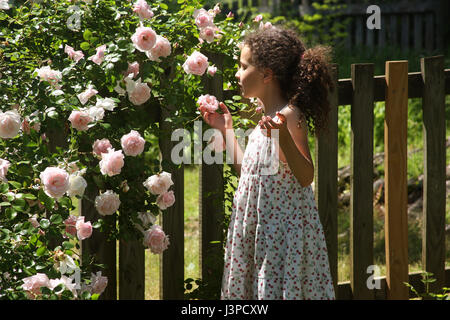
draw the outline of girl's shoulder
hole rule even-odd
[[[304,115],[300,110],[300,109],[290,104],[286,105],[282,110],[282,113],[285,115],[288,122],[293,124],[295,123],[297,128],[303,128],[306,123],[306,119]]]

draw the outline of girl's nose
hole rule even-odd
[[[239,71],[238,70],[235,75],[235,76],[239,81],[240,75]]]

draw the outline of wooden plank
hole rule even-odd
[[[119,300],[145,300],[145,253],[142,241],[136,240],[125,240],[121,239],[119,242]]]
[[[374,299],[374,292],[366,285],[367,273],[367,268],[373,264],[373,124],[374,118],[373,114],[374,96],[374,64],[351,64],[353,87],[353,103],[351,107],[351,166],[350,187],[351,191],[350,204],[350,275],[354,299]]]
[[[445,267],[445,226],[446,204],[446,138],[444,76],[444,55],[426,58],[421,58],[421,70],[424,84],[423,95],[423,133],[424,155],[423,210],[422,261],[425,270],[434,274],[437,281],[431,284],[431,291],[435,292],[442,287],[445,281],[444,271]]]
[[[434,38],[435,38],[433,33],[434,29],[433,22],[433,14],[431,13],[426,13],[425,18],[425,47],[427,51],[427,52],[431,52],[434,48]]]
[[[337,274],[338,256],[337,257],[338,250],[337,245],[338,241],[337,234],[337,206],[338,200],[337,177],[338,155],[337,149],[338,141],[338,95],[337,85],[338,71],[338,66],[333,63],[332,74],[332,78],[335,84],[335,90],[329,93],[330,108],[329,121],[329,132],[325,135],[316,136],[315,143],[315,195],[320,218],[321,222],[323,226],[326,239],[331,275],[333,280],[335,291],[337,294],[338,272]]]
[[[408,232],[407,209],[407,137],[408,75],[408,61],[386,61],[386,89],[385,120],[384,124],[385,132],[385,232],[386,258],[386,275],[388,299],[408,299],[408,289],[404,284],[408,279]]]
[[[401,17],[401,49],[404,51],[408,50],[410,47],[409,48],[409,43],[410,33],[409,35],[410,27],[410,22],[409,15],[407,14],[403,14]]]
[[[398,40],[398,31],[397,22],[398,18],[396,14],[395,16],[394,14],[390,16],[389,22],[388,37],[388,42],[390,45],[397,46],[399,45]]]
[[[225,209],[224,204],[224,194],[223,163],[206,164],[203,160],[202,162],[199,174],[199,201],[200,243],[200,249],[199,260],[202,279],[206,281],[215,275],[223,273],[223,255],[222,251],[223,233],[223,222]],[[223,77],[217,72],[213,79],[205,75],[203,79],[205,87],[205,92],[214,95],[219,101],[223,101]],[[210,63],[215,65],[219,71],[223,69],[223,55],[213,53],[209,52],[205,52],[209,59]],[[211,263],[211,258],[216,260],[220,258],[220,263]],[[204,122],[203,126],[208,126]]]
[[[171,150],[179,141],[171,141],[171,134],[177,128],[165,119],[172,117],[180,107],[169,105],[161,108],[161,117],[159,122],[160,130],[159,144],[161,153],[161,170],[171,173],[171,177],[174,184],[170,187],[175,196],[175,201],[174,205],[166,209],[161,213],[162,227],[165,233],[169,236],[170,244],[167,250],[165,250],[161,256],[160,269],[160,297],[164,300],[184,299],[184,164],[182,163],[178,166],[174,164],[171,159]],[[175,69],[172,69],[168,81],[174,75]]]
[[[422,30],[423,26],[423,15],[421,14],[416,14],[418,13],[414,14],[414,46],[415,50],[422,50],[423,48],[423,34]]]
[[[412,72],[408,74],[408,98],[421,98],[423,95],[423,81],[422,77],[421,72]],[[352,102],[352,94],[353,90],[352,85],[352,79],[340,79],[338,82],[339,99],[338,104],[341,105],[350,105]],[[374,96],[374,101],[385,101],[386,87],[385,75],[380,76],[375,76],[374,81],[375,81]],[[446,69],[444,72],[445,82],[445,94],[450,94],[450,69]],[[226,91],[225,94],[227,99],[231,99],[232,95],[230,91]]]
[[[355,35],[355,42],[356,46],[362,46],[363,44],[364,29],[365,25],[365,19],[363,22],[363,17],[361,16],[359,17],[355,17],[356,28]]]
[[[386,16],[382,15],[381,16],[381,28],[378,32],[378,46],[380,50],[383,50],[386,45],[386,29],[388,28],[387,23],[388,20],[387,20]]]

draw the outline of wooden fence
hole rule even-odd
[[[450,285],[450,269],[445,269],[445,216],[446,194],[445,173],[446,161],[445,138],[445,95],[450,93],[450,69],[444,70],[444,56],[421,58],[421,72],[407,73],[408,61],[387,61],[385,76],[374,76],[374,64],[352,64],[352,79],[337,79],[337,65],[333,69],[333,78],[337,89],[330,93],[331,110],[329,134],[315,139],[315,194],[320,216],[326,237],[331,271],[338,299],[407,299],[412,294],[402,282],[409,282],[419,289],[423,289],[420,273],[408,274],[407,199],[407,118],[408,98],[422,98],[423,104],[424,151],[423,234],[422,255],[424,270],[433,273],[437,280],[433,285],[432,289]],[[83,258],[94,256],[108,267],[104,273],[108,276],[109,284],[101,299],[144,299],[144,249],[139,241],[120,241],[119,260],[119,270],[116,269],[116,241],[107,239],[104,234],[94,231],[94,235],[82,243]],[[386,276],[380,278],[381,288],[370,290],[366,284],[369,276],[367,267],[374,264],[373,245],[373,109],[375,101],[385,101],[385,202]],[[351,273],[350,282],[338,283],[338,224],[337,220],[338,202],[337,176],[338,170],[338,108],[343,105],[351,105],[351,218],[350,237]],[[163,228],[170,237],[171,245],[161,256],[160,285],[160,299],[183,299],[184,261],[184,168],[171,173],[177,202],[174,206],[167,209],[163,216]],[[221,224],[224,214],[223,165],[201,163],[200,168],[200,264],[202,277],[206,279],[214,267],[216,272],[221,272],[221,266],[207,265],[207,254],[219,248],[210,241],[223,241]],[[219,100],[225,100],[238,93],[223,90],[221,75],[217,74],[214,78],[205,78],[205,91],[217,96]],[[170,159],[171,142],[169,136],[173,129],[168,122],[164,122],[165,110],[161,115],[160,124],[167,136],[160,137],[162,159]],[[88,220],[93,220],[96,213],[92,203],[83,200],[81,210]],[[209,59],[220,69],[223,61],[221,55],[209,55]],[[87,197],[94,198],[97,192],[88,186]],[[119,296],[117,297],[117,272],[119,276]]]
[[[332,21],[342,23],[348,19],[344,44],[349,49],[359,46],[364,46],[381,49],[388,45],[399,47],[403,50],[413,49],[431,52],[436,49],[443,50],[445,33],[450,31],[445,21],[449,18],[448,13],[450,9],[448,1],[438,0],[404,0],[387,2],[377,1],[364,3],[360,0],[342,0],[338,2],[346,7],[339,11],[339,16]],[[311,15],[317,12],[312,5],[313,1],[320,3],[324,1],[306,0],[229,0],[223,2],[225,14],[230,10],[238,17],[244,11],[254,7],[260,12],[270,12],[276,15],[287,15],[300,17],[306,14]],[[367,14],[367,9],[370,4],[375,4],[379,6],[381,14],[381,29],[368,29],[365,22],[371,14]],[[323,14],[327,14],[326,10],[322,12]]]

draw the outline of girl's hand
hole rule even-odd
[[[208,112],[205,108],[199,107],[198,108],[205,122],[213,128],[218,129],[225,136],[227,129],[232,129],[233,125],[232,116],[225,104],[220,101],[219,106],[223,113],[221,114],[216,112],[212,113]]]
[[[271,137],[271,130],[274,129],[278,129],[280,134],[284,134],[284,133],[288,132],[287,124],[286,122],[286,118],[282,113],[278,112],[276,114],[278,118],[278,121],[273,120],[270,116],[263,116],[259,123],[258,123],[261,129],[267,129],[262,131],[263,134],[269,137]]]

